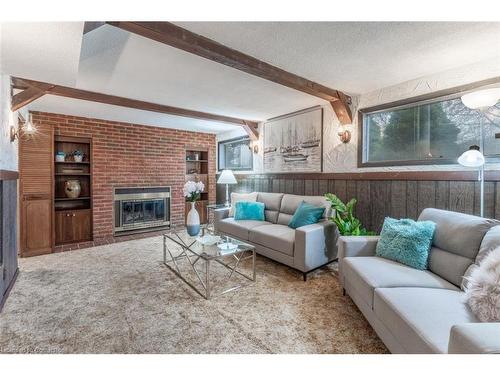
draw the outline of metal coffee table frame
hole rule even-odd
[[[163,263],[183,281],[199,294],[207,300],[213,297],[212,289],[213,287],[210,278],[211,262],[214,261],[220,264],[229,270],[228,274],[224,281],[228,282],[235,273],[253,282],[256,280],[256,270],[255,265],[256,257],[255,246],[231,239],[246,247],[226,254],[211,255],[203,252],[199,253],[191,249],[193,245],[197,245],[194,239],[189,245],[182,239],[176,231],[174,231],[163,235]],[[178,261],[182,259],[186,259],[195,275],[202,287],[199,288],[187,279],[179,267]],[[243,273],[237,269],[241,262],[248,259],[252,259],[252,275],[250,276]],[[180,254],[174,256],[168,245],[167,239],[173,242],[181,248]],[[200,259],[205,260],[205,276],[197,270],[195,266]],[[240,288],[248,284],[238,284],[222,291],[216,295],[221,295]],[[224,262],[223,259],[228,257],[234,258],[235,261],[233,265]],[[252,254],[247,255],[248,251]]]

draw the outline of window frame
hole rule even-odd
[[[375,167],[432,165],[458,165],[457,159],[404,160],[384,161],[365,161],[367,143],[364,120],[364,116],[375,113],[384,112],[391,110],[397,110],[414,107],[420,105],[430,104],[443,101],[456,99],[467,93],[475,90],[479,88],[488,88],[487,85],[494,85],[500,83],[500,76],[490,79],[452,88],[397,101],[358,110],[358,137],[357,146],[358,150],[357,161],[358,168]],[[486,157],[487,162],[500,162],[500,157]],[[483,148],[484,139],[481,139],[479,147]]]
[[[241,136],[217,142],[217,171],[220,172],[224,169],[227,169],[225,168],[221,168],[220,147],[221,144],[225,144],[238,142],[243,140],[247,140],[251,143],[252,141],[248,135],[244,135],[246,136]],[[253,171],[254,167],[254,159],[252,150],[249,151],[252,153],[251,162],[251,167],[247,168],[231,169],[234,171]]]

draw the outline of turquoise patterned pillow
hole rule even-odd
[[[235,209],[234,220],[254,220],[265,221],[265,207],[264,203],[259,202],[241,201],[237,201],[235,204]]]
[[[416,221],[409,219],[401,219],[399,220],[387,217],[384,222],[378,243],[376,249],[376,255],[382,257],[393,260],[417,269],[423,270],[427,269],[429,252],[431,247],[436,224],[431,221]]]

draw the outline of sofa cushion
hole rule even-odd
[[[218,222],[217,226],[217,230],[227,234],[232,235],[240,239],[249,241],[249,230],[258,226],[262,226],[273,225],[270,223],[265,221],[249,220],[236,220],[233,218],[227,218]]]
[[[474,261],[477,255],[482,241],[486,233],[493,227],[500,224],[498,221],[466,214],[430,208],[426,208],[421,213],[418,220],[429,220],[436,223],[436,228],[433,241],[433,248],[430,253],[429,260],[429,269],[435,273],[458,286],[462,285],[462,278],[467,269]]]
[[[447,353],[450,330],[453,325],[478,321],[467,305],[463,303],[463,292],[459,290],[454,290],[430,288],[380,288],[375,290],[373,311],[377,317],[399,342],[407,353]]]
[[[249,241],[259,244],[293,257],[294,252],[295,230],[283,225],[277,224],[270,224],[263,226],[257,226],[250,229],[249,234]]]
[[[284,194],[280,193],[265,193],[259,192],[257,196],[257,201],[265,204],[265,214],[266,220],[276,225],[278,218],[279,210],[281,205],[281,201]]]
[[[433,242],[434,246],[455,254],[472,259],[476,257],[483,238],[488,231],[493,227],[500,224],[498,221],[471,215],[455,212],[431,208],[427,208],[423,210],[418,219],[419,221],[428,220],[432,221],[436,223],[436,228]]]
[[[322,196],[303,196],[297,195],[285,194],[281,202],[280,211],[278,217],[278,224],[288,225],[293,215],[296,211],[299,205],[303,202],[319,207],[324,207],[325,209],[322,217],[327,219],[330,215],[331,211],[331,207],[328,201]]]
[[[368,306],[373,307],[373,297],[375,288],[404,287],[417,287],[438,288],[458,290],[455,286],[429,271],[419,270],[404,265],[388,259],[377,257],[348,257],[343,259],[342,264],[342,274],[345,282],[355,289]]]
[[[500,225],[497,225],[489,230],[484,237],[481,243],[479,251],[474,262],[467,269],[462,280],[461,287],[464,291],[467,287],[468,282],[467,279],[472,273],[479,265],[484,258],[492,251],[497,248],[500,248]]]
[[[244,201],[255,202],[257,199],[258,192],[246,193],[240,193],[232,192],[230,196],[231,198],[231,204],[229,212],[229,216],[234,216],[234,211],[236,202],[240,201]]]
[[[463,280],[463,276],[468,268],[473,262],[470,258],[465,257],[448,252],[436,247],[432,247],[429,253],[429,270],[450,282],[458,286],[462,284]]]

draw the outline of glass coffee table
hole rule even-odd
[[[237,279],[249,280],[255,283],[256,277],[255,262],[256,258],[255,247],[251,245],[228,236],[220,236],[220,240],[214,244],[204,244],[195,238],[189,237],[175,230],[163,235],[163,263],[182,280],[198,293],[206,299],[238,289],[249,283],[231,283]],[[247,261],[251,261],[251,271],[242,269],[242,264]],[[216,265],[222,272],[218,271],[214,276],[212,269]],[[211,236],[216,234],[207,231]]]

